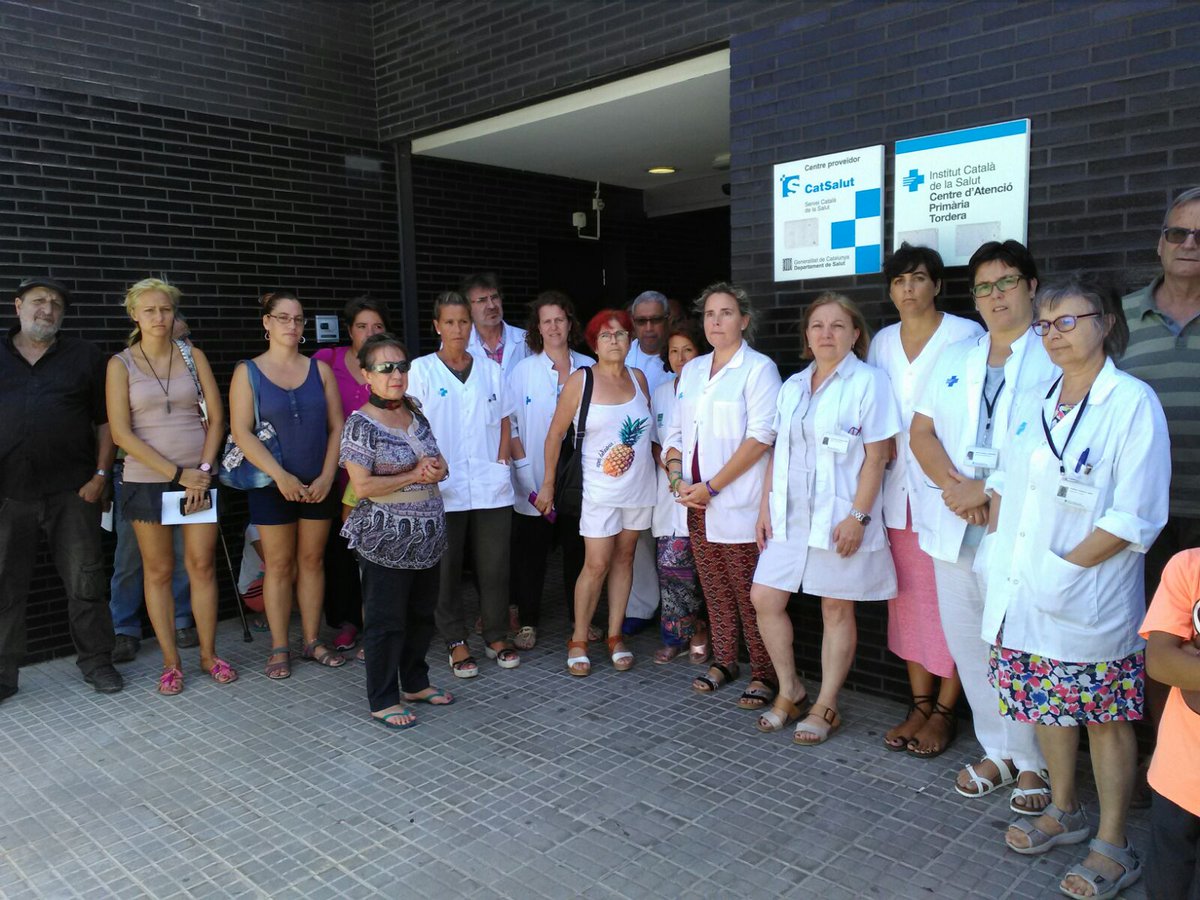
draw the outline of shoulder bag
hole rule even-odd
[[[590,367],[584,367],[584,386],[578,416],[578,429],[572,424],[564,438],[556,469],[554,505],[559,514],[576,519],[580,516],[582,509],[583,487],[582,456],[582,445],[586,430],[586,422],[593,389],[593,374]]]
[[[226,440],[218,475],[220,481],[223,485],[239,490],[247,490],[265,487],[272,483],[272,478],[251,463],[230,434]],[[245,359],[253,400],[256,435],[276,461],[282,462],[282,454],[275,428],[272,424],[261,419],[259,403],[260,383],[260,373],[253,361]]]

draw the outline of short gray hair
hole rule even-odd
[[[629,306],[629,311],[632,316],[636,306],[642,303],[653,302],[659,304],[662,312],[666,317],[670,315],[669,301],[667,297],[660,292],[653,290],[647,290],[636,296]]]
[[[1170,203],[1165,212],[1162,227],[1167,228],[1171,213],[1178,208],[1192,202],[1200,202],[1200,185],[1184,191],[1180,194]]]

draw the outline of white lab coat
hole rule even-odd
[[[987,333],[950,345],[938,360],[914,411],[932,419],[938,439],[960,473],[972,478],[986,478],[992,471],[977,468],[967,462],[967,452],[976,442],[991,339]],[[994,406],[991,447],[1000,453],[998,469],[1004,465],[1004,444],[1007,437],[1014,398],[1035,385],[1056,378],[1060,371],[1050,360],[1039,337],[1030,328],[1012,344],[1011,352],[1004,364],[1004,386]],[[914,528],[918,533],[920,548],[934,558],[954,564],[958,559],[967,526],[966,521],[945,506],[941,490],[921,469],[918,462],[910,498]]]
[[[509,377],[517,364],[522,360],[532,355],[526,342],[526,330],[509,324],[502,321],[504,351],[503,355],[502,372],[505,378]],[[467,350],[478,357],[487,358],[486,350],[476,329],[473,325],[468,343]]]
[[[657,467],[657,498],[652,520],[651,532],[654,537],[687,536],[686,508],[677,502],[675,496],[671,493],[667,474],[661,467]],[[651,402],[655,432],[652,440],[661,445],[672,410],[677,400],[673,374],[670,380],[663,382],[653,392]]]
[[[908,435],[915,403],[921,397],[937,359],[952,344],[981,334],[984,330],[974,321],[944,313],[937,329],[916,359],[909,362],[900,341],[900,323],[885,327],[871,341],[867,362],[884,370],[889,377],[899,405],[902,427],[901,433],[896,438],[897,456],[885,473],[883,488],[883,519],[887,528],[905,529],[908,516],[908,499],[921,475],[919,464],[912,455]]]
[[[652,397],[658,386],[666,382],[674,380],[674,376],[662,361],[658,354],[648,354],[641,350],[639,342],[634,340],[625,360],[626,367],[639,368],[646,377],[649,390]]]
[[[409,373],[408,394],[419,400],[449,469],[449,478],[440,485],[446,512],[496,508],[513,505],[513,490],[508,466],[498,462],[502,419],[512,412],[500,367],[481,353],[473,354],[474,362],[466,383],[461,382],[434,353],[414,359]]]
[[[689,361],[681,372],[674,406],[662,444],[664,453],[672,447],[682,454],[684,481],[691,482],[693,453],[698,446],[701,481],[713,478],[748,437],[770,446],[775,440],[774,420],[781,381],[775,362],[743,342],[732,358],[715,376],[709,378],[714,354],[706,354]],[[707,507],[706,534],[711,543],[753,543],[767,459],[765,452],[749,469],[713,497]]]
[[[851,511],[865,457],[865,444],[886,440],[900,431],[899,413],[886,373],[861,361],[851,353],[842,360],[818,391],[812,427],[816,436],[814,484],[808,546],[827,550],[834,549],[833,530]],[[804,412],[813,401],[812,378],[817,364],[811,363],[805,370],[787,379],[778,395],[772,481],[768,501],[774,540],[787,541],[786,527],[789,503],[810,503],[809,496],[788,490],[792,437],[804,442],[803,434],[791,435],[791,427],[797,408]],[[869,512],[873,519],[864,530],[861,551],[884,550],[888,545],[881,518],[881,498],[878,494]],[[819,445],[823,435],[847,435],[850,440],[846,453],[837,453]]]
[[[1091,510],[1071,507],[1057,499],[1061,467],[1046,441],[1042,422],[1051,423],[1060,392],[1051,379],[1018,396],[1010,417],[1010,430],[1000,468],[987,482],[1002,498],[997,531],[988,538],[987,586],[981,637],[992,644],[1003,626],[1004,646],[1066,662],[1095,662],[1121,659],[1145,646],[1137,631],[1144,614],[1144,554],[1167,520],[1171,465],[1169,439],[1161,406],[1151,387],[1116,368],[1110,359],[1094,382],[1081,419],[1078,404],[1050,432],[1060,451],[1067,442],[1062,462],[1068,478],[1095,487],[1099,493]],[[1095,567],[1084,568],[1062,559],[1097,527],[1129,542],[1129,546]],[[1068,444],[1066,439],[1077,417],[1079,422]]]
[[[559,396],[557,374],[552,360],[544,352],[524,358],[515,366],[506,380],[506,386],[510,396],[507,404],[511,409],[512,434],[520,437],[530,469],[530,479],[535,491],[543,484],[545,472],[544,444]],[[523,515],[538,516],[538,511],[528,500],[527,491],[519,490],[514,476],[515,510]],[[594,359],[570,350],[570,372],[594,364]]]

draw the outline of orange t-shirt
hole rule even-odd
[[[1179,688],[1172,686],[1160,726],[1156,748],[1148,774],[1149,783],[1156,792],[1194,815],[1200,816],[1200,767],[1195,766],[1200,754],[1200,715],[1187,708]],[[1162,632],[1192,641],[1196,634],[1192,619],[1193,607],[1200,595],[1200,547],[1179,552],[1166,565],[1157,591],[1140,630],[1144,638],[1151,632]]]

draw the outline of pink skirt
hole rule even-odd
[[[919,664],[935,676],[948,677],[955,673],[955,667],[943,633],[937,599],[934,570],[932,558],[920,549],[917,536],[910,523],[908,528],[901,530],[888,528],[888,534],[897,580],[897,596],[888,602],[888,649],[902,659]]]

